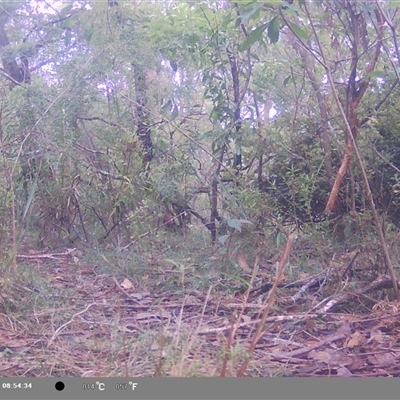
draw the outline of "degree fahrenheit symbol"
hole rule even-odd
[[[139,384],[135,382],[133,383],[132,384],[132,390],[136,390],[135,389],[138,385]]]

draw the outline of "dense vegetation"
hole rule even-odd
[[[391,223],[398,224],[396,112],[397,83],[394,34],[383,23],[393,9],[382,10],[372,3],[330,2],[311,5],[249,2],[221,2],[215,7],[206,2],[186,3],[80,2],[31,5],[15,1],[2,4],[2,153],[4,169],[2,213],[15,219],[17,234],[24,230],[34,232],[41,245],[67,244],[82,240],[92,243],[124,243],[136,235],[137,221],[147,220],[153,228],[166,207],[176,215],[192,207],[215,241],[222,220],[246,219],[253,223],[257,221],[300,224],[332,218],[324,211],[349,140],[346,124],[335,100],[336,95],[359,147],[376,203]],[[345,231],[344,217],[350,213],[369,213],[357,165],[350,160],[332,208]],[[9,231],[12,221],[6,218],[2,220],[4,232]]]
[[[226,295],[243,291],[247,279],[237,278],[255,260],[271,260],[294,231],[299,236],[297,262],[310,273],[309,258],[316,259],[323,270],[335,254],[359,248],[364,256],[360,283],[386,270],[390,272],[395,294],[398,290],[393,266],[400,255],[397,235],[400,225],[400,173],[399,52],[397,37],[399,18],[397,3],[353,0],[229,1],[112,1],[37,2],[0,1],[0,149],[1,173],[0,180],[0,237],[4,276],[32,280],[31,272],[24,276],[22,253],[59,251],[66,248],[80,249],[90,263],[96,258],[119,268],[115,275],[132,278],[162,291],[183,285],[185,270],[195,268],[188,280],[193,288],[205,291],[214,273],[221,280],[218,289]],[[171,264],[183,274],[178,282],[163,282]],[[155,264],[165,277],[147,281]],[[12,294],[11,282],[1,277],[0,282]],[[143,267],[133,272],[132,263]],[[5,301],[4,310],[14,309]]]

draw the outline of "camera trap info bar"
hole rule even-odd
[[[0,378],[0,400],[51,400],[55,399],[72,400],[123,400],[127,399],[150,400],[198,400],[203,399],[238,400],[242,399],[257,400],[261,399],[268,400],[302,399],[307,400],[331,400],[335,399],[372,400],[380,399],[387,400],[400,399],[400,384],[399,379],[325,378],[204,378],[197,378]]]

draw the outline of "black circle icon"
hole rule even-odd
[[[61,391],[65,388],[65,384],[63,382],[59,381],[55,384],[55,387],[57,391]]]

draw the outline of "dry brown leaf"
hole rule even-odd
[[[339,316],[339,320],[343,320],[350,323],[357,322],[359,320],[359,316],[355,315],[345,315],[343,316]]]
[[[329,352],[325,351],[319,351],[314,350],[310,351],[307,358],[319,361],[328,362],[329,362],[330,356]]]
[[[121,284],[119,285],[124,289],[130,289],[134,288],[134,286],[131,281],[126,278],[125,278]]]
[[[352,376],[352,374],[346,367],[342,367],[337,369],[337,376],[346,377]]]
[[[286,313],[291,314],[297,314],[301,309],[300,305],[295,304],[290,306],[285,309]]]
[[[357,347],[358,346],[362,344],[364,337],[359,331],[356,331],[349,337],[345,343],[344,347],[351,348]]]
[[[370,337],[367,342],[368,343],[369,343],[374,340],[375,341],[379,343],[381,343],[384,341],[382,331],[378,329],[376,330],[371,331],[370,336]]]
[[[358,355],[353,355],[352,360],[351,366],[352,370],[358,370],[364,368],[366,363],[365,358]]]
[[[396,361],[396,357],[390,353],[388,352],[386,353],[378,353],[374,355],[369,356],[367,361],[376,366],[380,366],[393,365]]]
[[[242,254],[239,252],[237,255],[237,260],[239,265],[244,271],[248,273],[252,273],[252,270],[249,268],[247,263]]]
[[[344,335],[349,336],[351,333],[351,325],[349,321],[348,320],[344,320],[346,321],[343,321],[342,325],[337,329],[336,334],[340,335]]]
[[[387,300],[384,300],[380,301],[373,306],[372,309],[373,312],[384,311],[386,310],[388,303],[388,301]]]
[[[308,279],[310,276],[310,274],[305,272],[300,272],[299,274],[299,278],[302,280]]]
[[[305,328],[308,332],[313,332],[315,330],[316,326],[316,321],[313,319],[308,318],[306,321]]]

